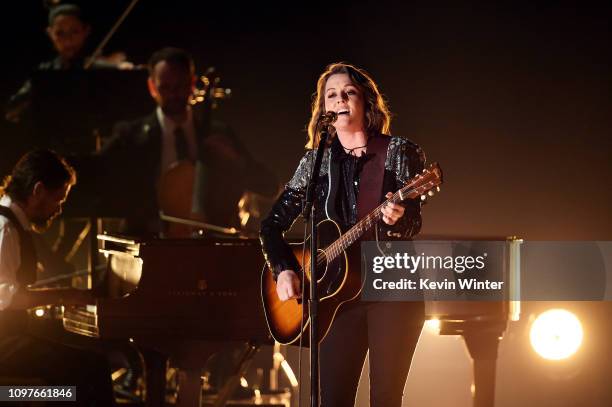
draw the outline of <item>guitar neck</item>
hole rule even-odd
[[[365,217],[358,222],[339,238],[327,247],[324,251],[327,261],[331,262],[341,254],[364,234],[374,226],[382,217],[381,210],[384,204],[380,204],[375,210],[371,212]]]
[[[388,203],[397,203],[409,199],[414,199],[426,193],[441,183],[441,171],[435,162],[423,176],[419,175],[408,182],[405,186],[394,193],[392,197],[382,203],[358,222],[339,238],[322,251],[328,262],[333,261],[364,234],[377,224],[382,217],[381,209]]]

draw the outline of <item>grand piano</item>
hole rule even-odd
[[[497,269],[499,280],[506,282],[501,301],[477,301],[473,300],[453,301],[425,297],[425,311],[427,319],[439,321],[439,335],[459,335],[463,338],[472,361],[473,371],[472,407],[493,407],[495,403],[496,369],[499,344],[508,327],[509,322],[520,320],[521,305],[520,301],[521,273],[520,250],[523,240],[514,236],[503,238],[498,237],[471,239],[475,242],[479,241],[491,243],[499,243],[502,247],[500,259]],[[418,238],[423,240],[458,241],[470,241],[467,239],[431,236]],[[415,246],[419,246],[419,240],[415,240]]]
[[[168,362],[179,369],[179,381],[178,406],[199,406],[201,395],[201,369],[212,354],[230,346],[242,346],[246,350],[242,358],[246,362],[261,344],[271,343],[259,297],[260,272],[263,262],[259,241],[252,239],[158,239],[140,240],[99,234],[100,251],[106,259],[107,266],[97,290],[102,294],[95,304],[66,309],[63,318],[64,329],[75,333],[102,339],[129,338],[138,346],[145,360],[146,372],[146,406],[164,407],[166,366]]]
[[[71,332],[103,339],[130,338],[138,346],[145,359],[146,371],[146,406],[164,407],[166,362],[180,369],[177,406],[199,406],[201,399],[201,369],[212,354],[229,346],[243,346],[245,350],[241,360],[247,361],[260,344],[271,343],[259,295],[260,271],[263,262],[259,241],[252,239],[161,239],[139,240],[100,234],[101,249],[107,265],[102,284],[97,284],[102,295],[95,304],[68,309],[64,312],[64,327]],[[519,294],[514,291],[520,288],[520,239],[510,238],[505,243],[503,268],[504,280],[511,282],[512,292],[505,293],[510,301],[449,301],[425,299],[427,318],[440,320],[440,335],[463,335],[474,364],[474,407],[491,407],[494,403],[495,373],[498,344],[510,321],[518,320],[520,311]],[[221,394],[214,405],[223,406],[228,394]]]

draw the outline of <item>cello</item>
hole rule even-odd
[[[195,161],[184,159],[175,163],[161,175],[158,185],[158,206],[160,210],[160,219],[165,222],[164,237],[175,238],[203,237],[206,231],[224,234],[235,235],[239,232],[234,228],[228,228],[209,224],[203,210],[201,185],[205,184],[206,171],[202,163],[199,159]],[[212,112],[218,105],[218,101],[229,98],[232,90],[219,86],[220,78],[214,75],[214,68],[209,68],[206,73],[199,78],[200,87],[195,88],[190,101],[200,125],[198,127],[200,140],[215,140],[210,137]],[[199,150],[203,146],[199,142]]]

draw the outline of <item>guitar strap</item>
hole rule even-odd
[[[359,193],[357,199],[357,211],[358,219],[362,219],[380,204],[383,193],[383,183],[386,158],[390,137],[382,135],[371,136],[368,142],[367,153],[371,158],[366,161],[362,170],[360,177],[360,181]],[[362,240],[370,240],[374,233],[374,228],[363,235]]]

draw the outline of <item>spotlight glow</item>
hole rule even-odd
[[[572,313],[566,310],[560,309],[551,309],[539,315],[532,325],[530,332],[530,339],[533,349],[542,357],[549,360],[560,360],[565,359],[573,355],[581,345],[583,337],[583,330],[579,319]]]
[[[426,320],[424,324],[426,330],[430,331],[430,332],[435,334],[439,334],[441,324],[439,319],[435,318],[434,319]]]

